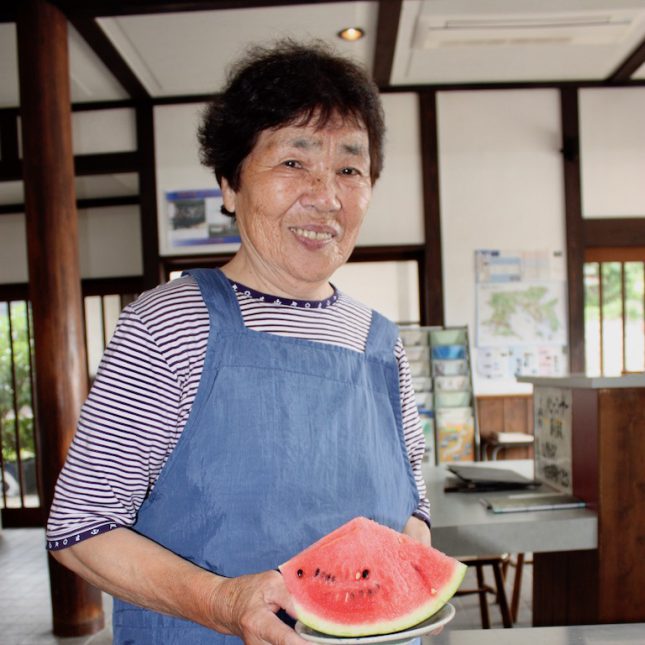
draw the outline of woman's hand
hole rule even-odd
[[[292,599],[287,590],[281,575],[276,571],[268,571],[262,573],[220,580],[212,595],[212,610],[218,630],[234,634],[242,638],[247,645],[258,645],[268,643],[279,645],[304,645],[305,641],[274,614],[282,608],[290,614],[294,615]]]
[[[411,516],[408,520],[403,530],[403,533],[416,540],[431,547],[431,533],[427,524],[415,516]]]

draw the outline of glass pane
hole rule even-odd
[[[584,284],[584,309],[585,331],[585,363],[587,375],[601,375],[600,313],[599,298],[599,263],[585,263],[583,276]]]
[[[639,372],[645,370],[645,354],[644,341],[645,337],[644,318],[644,262],[628,262],[624,263],[625,277],[626,322],[625,327],[625,372]]]
[[[106,347],[109,343],[116,328],[121,311],[121,299],[119,295],[107,295],[103,297],[104,318],[106,341]]]
[[[604,376],[621,375],[623,367],[623,331],[621,262],[607,262],[601,264],[601,274],[602,296],[601,308],[602,326],[602,362]]]
[[[96,375],[98,368],[104,349],[104,345],[103,341],[104,335],[102,301],[100,296],[87,296],[84,298],[85,316],[86,350],[87,354],[88,372],[90,379],[93,379]]]
[[[13,389],[11,371],[11,349],[9,335],[9,323],[8,304],[0,301],[0,440],[2,452],[2,469],[0,473],[0,507],[4,506],[5,498],[18,494],[19,490],[17,482],[14,476],[8,472],[7,459],[9,452],[9,443],[14,435],[10,412],[13,413]]]

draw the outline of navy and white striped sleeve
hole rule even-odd
[[[430,503],[427,497],[427,490],[422,471],[422,464],[426,446],[425,439],[416,403],[409,364],[402,342],[399,338],[395,348],[395,354],[398,363],[403,425],[405,443],[420,499],[419,505],[413,514],[430,526]]]
[[[66,463],[59,477],[47,527],[48,548],[53,550],[120,526],[130,526],[134,523],[138,509],[152,486],[176,439],[178,420],[181,409],[181,390],[176,373],[172,370],[146,325],[138,314],[133,303],[124,309],[112,339],[106,351],[91,391],[82,409],[78,426]]]

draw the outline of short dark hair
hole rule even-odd
[[[242,164],[255,145],[261,131],[283,126],[313,124],[321,128],[337,115],[344,119],[353,120],[367,130],[370,152],[370,179],[373,184],[379,176],[383,165],[384,117],[378,89],[364,70],[356,63],[334,52],[321,41],[304,44],[289,40],[283,40],[270,47],[255,47],[231,69],[225,89],[206,106],[198,133],[201,163],[213,170],[218,182],[224,177],[234,190],[238,190]]]

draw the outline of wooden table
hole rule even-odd
[[[507,495],[509,492],[485,493],[472,493],[444,492],[444,485],[450,475],[445,465],[437,466],[426,464],[423,469],[431,505],[433,546],[455,557],[526,553],[533,553],[533,625],[557,625],[593,623],[599,621],[588,598],[593,594],[593,563],[598,552],[598,517],[596,512],[585,508],[575,509],[495,514],[487,510],[480,502],[481,497]],[[528,460],[494,462],[494,467],[513,469],[528,477],[533,478],[533,460]],[[479,462],[476,467],[490,467],[492,462]],[[567,576],[569,569],[575,573],[573,579]],[[581,579],[581,571],[587,572]]]
[[[584,500],[598,515],[597,548],[591,551],[536,554],[535,562],[534,591],[534,625],[645,622],[645,373],[613,377],[593,377],[574,375],[557,378],[524,377],[520,380],[533,384],[535,451],[538,467],[548,475],[559,470],[547,471],[545,466],[552,462],[553,447],[564,446],[563,437],[568,439],[560,465],[570,461],[570,485],[574,494]],[[552,404],[558,400],[564,405],[562,414]]]
[[[489,497],[504,495],[509,493],[444,493],[444,485],[449,473],[445,465],[437,466],[425,463],[423,471],[431,504],[433,546],[453,556],[486,555],[527,552],[534,553],[597,549],[597,513],[587,509],[579,509],[495,514],[485,509],[479,499],[484,496]],[[533,478],[533,460],[515,460],[494,462],[494,467],[506,468],[518,471],[529,478]],[[474,464],[479,467],[492,467],[491,461]]]

